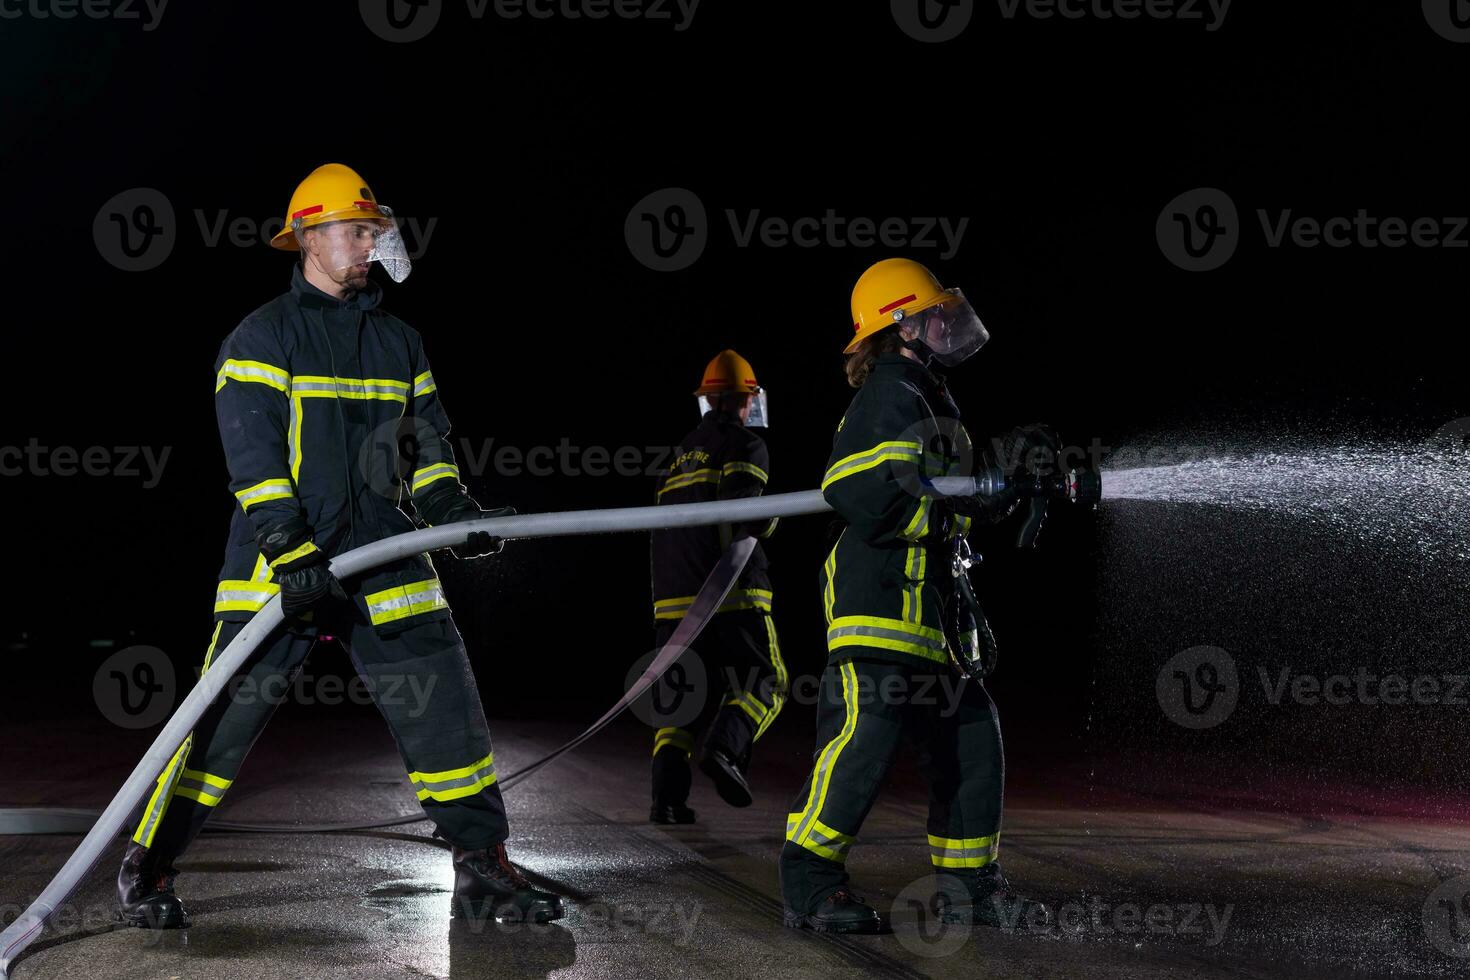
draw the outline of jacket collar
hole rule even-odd
[[[382,296],[382,287],[369,278],[366,288],[350,299],[345,301],[337,299],[319,289],[306,280],[302,267],[298,262],[293,268],[291,284],[291,292],[297,303],[304,307],[334,310],[369,310],[377,308]]]
[[[920,362],[896,352],[878,354],[874,362],[873,373],[886,375],[897,379],[913,381],[934,389],[942,389],[944,378],[929,369]]]

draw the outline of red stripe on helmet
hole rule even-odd
[[[879,309],[880,314],[888,313],[897,308],[902,306],[906,303],[916,300],[916,295],[910,294]]]
[[[355,206],[360,209],[376,212],[380,212],[380,207],[377,203],[359,200],[354,202]]]
[[[294,219],[321,212],[324,210],[324,205],[320,204],[314,206],[302,209],[292,213],[291,218]]]

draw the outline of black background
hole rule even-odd
[[[687,31],[653,20],[474,19],[452,1],[427,39],[395,45],[372,34],[354,2],[170,4],[155,30],[121,20],[0,19],[7,381],[4,445],[168,447],[164,478],[5,476],[10,573],[5,603],[11,677],[31,710],[87,709],[100,640],[158,645],[184,670],[200,661],[231,500],[212,411],[213,362],[223,336],[247,313],[287,287],[291,259],[263,244],[207,246],[196,216],[279,220],[294,185],[324,161],[351,164],[399,214],[438,222],[407,283],[385,282],[385,306],[421,331],[457,438],[513,446],[669,446],[696,420],[691,391],[707,358],[728,345],[748,356],[771,397],[772,491],[808,489],[821,479],[833,429],[851,394],[840,371],[852,281],[890,248],[737,246],[725,215],[969,218],[957,255],[901,248],[971,296],[994,340],[951,378],[971,431],[986,435],[1035,418],[1055,423],[1071,443],[1118,445],[1151,433],[1219,429],[1244,438],[1303,429],[1421,435],[1468,411],[1460,377],[1464,249],[1268,248],[1257,215],[1444,217],[1465,214],[1462,101],[1470,48],[1439,37],[1415,3],[1235,3],[1217,31],[1198,21],[1005,18],[984,2],[960,39],[928,45],[904,35],[885,4],[744,4],[704,0]],[[624,671],[650,644],[645,536],[512,544],[499,560],[439,564],[491,713],[590,716],[619,695]],[[1015,554],[1006,528],[984,538],[986,599],[1007,659],[993,686],[1012,733],[1086,735],[1098,660],[1157,662],[1204,637],[1183,631],[1152,649],[1108,647],[1099,628],[1097,517],[1066,513],[1050,524],[1038,554]],[[818,671],[824,657],[816,584],[825,521],[788,520],[772,544],[777,620],[793,672]],[[1221,270],[1186,273],[1161,253],[1154,222],[1171,198],[1199,186],[1224,189],[1241,211],[1242,244]],[[666,186],[694,190],[710,215],[709,247],[689,269],[657,273],[634,260],[623,235],[634,202]],[[159,189],[175,209],[176,245],[157,269],[128,273],[108,264],[93,239],[94,218],[113,196],[141,186]],[[482,474],[467,479],[480,502],[534,511],[650,504],[653,478]]]

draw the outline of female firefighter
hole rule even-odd
[[[879,261],[862,274],[851,295],[855,335],[845,351],[848,382],[858,390],[838,427],[821,490],[846,525],[824,564],[822,579],[829,659],[820,683],[815,767],[792,804],[779,866],[787,926],[837,932],[877,932],[887,928],[882,916],[851,892],[844,863],[875,799],[902,734],[914,741],[930,788],[928,839],[933,867],[950,885],[947,918],[993,924],[1026,923],[1046,909],[1013,893],[996,863],[1002,805],[1003,760],[998,718],[981,681],[947,676],[952,670],[942,617],[956,593],[952,568],[973,520],[998,521],[1015,509],[1015,495],[936,497],[927,478],[968,474],[970,444],[954,401],[928,363],[957,365],[988,340],[988,333],[958,289],[945,289],[926,268],[908,259]]]

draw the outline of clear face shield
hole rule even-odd
[[[756,388],[754,392],[730,393],[697,396],[699,413],[701,418],[710,411],[723,410],[739,416],[746,427],[768,427],[769,421],[766,391],[762,388]]]
[[[411,264],[403,237],[389,207],[378,206],[383,217],[356,216],[339,220],[330,220],[297,230],[296,237],[308,263],[313,263],[337,283],[356,289],[365,287],[371,262],[380,263],[392,280],[401,284],[411,272]]]
[[[961,363],[981,348],[989,339],[988,331],[957,287],[946,291],[950,297],[940,304],[920,311],[902,321],[904,327],[917,332],[913,339],[921,344],[942,364],[952,367]]]

